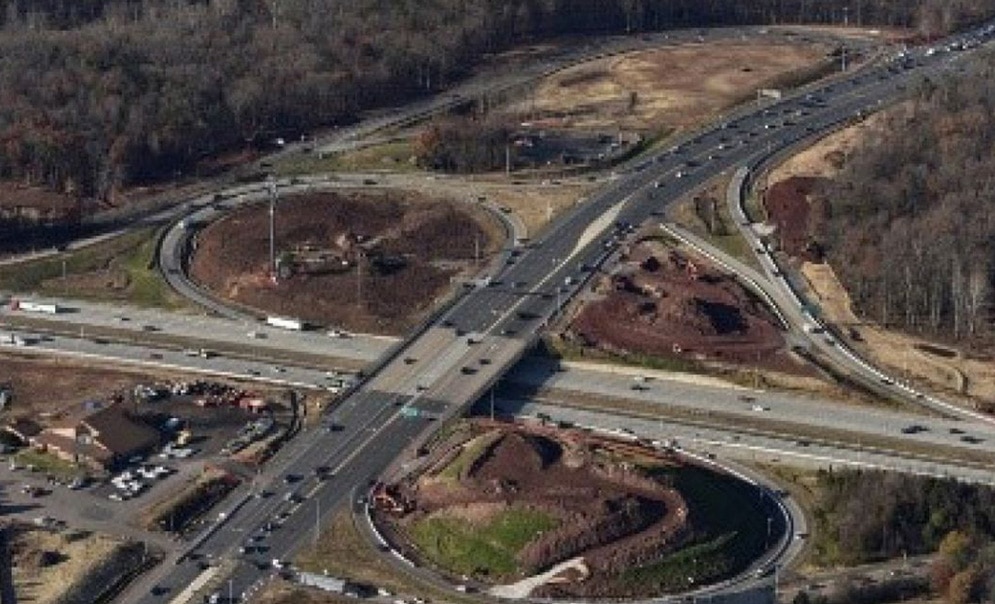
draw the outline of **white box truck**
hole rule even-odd
[[[301,331],[304,329],[304,325],[302,321],[298,319],[273,316],[268,316],[266,319],[266,324],[275,327],[288,330]]]

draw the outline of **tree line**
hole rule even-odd
[[[975,62],[963,73],[940,80],[922,82],[909,105],[891,113],[885,125],[850,155],[840,173],[823,191],[829,206],[820,208],[815,237],[827,243],[830,259],[850,293],[858,312],[881,323],[967,342],[984,343],[992,334],[992,309],[995,302],[995,183],[995,66],[989,54]]]
[[[903,573],[873,584],[845,581],[829,593],[799,592],[793,604],[849,604],[891,602],[930,593],[950,604],[995,603],[995,489],[987,486],[965,484],[954,480],[878,471],[847,471],[819,473],[817,484],[817,500],[814,511],[815,527],[813,541],[816,563],[825,566],[851,566],[906,556],[937,554],[928,568],[928,578]]]
[[[577,33],[633,32],[678,27],[763,23],[853,23],[920,28],[928,34],[941,33],[994,13],[995,0],[531,0],[166,0],[0,0],[0,178],[48,188],[75,197],[111,200],[122,188],[191,172],[203,160],[271,138],[350,122],[362,110],[387,105],[445,88],[468,71],[484,55],[523,41]]]

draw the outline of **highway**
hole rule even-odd
[[[786,100],[747,116],[717,126],[670,151],[643,160],[577,208],[556,220],[541,238],[520,252],[519,259],[500,274],[492,275],[490,283],[469,293],[431,329],[412,340],[372,379],[356,391],[334,414],[345,429],[338,433],[304,435],[294,450],[285,452],[279,459],[290,459],[285,470],[309,475],[306,468],[322,460],[338,470],[333,489],[317,486],[312,497],[327,509],[341,502],[366,479],[377,475],[434,421],[403,419],[399,409],[414,400],[421,409],[447,417],[461,411],[529,345],[536,332],[584,282],[589,268],[601,262],[618,242],[611,239],[617,222],[640,223],[665,205],[713,176],[775,147],[787,145],[814,131],[828,128],[901,93],[896,86],[913,78],[911,69],[894,72],[880,68],[868,70],[852,80],[830,84],[809,93],[820,102],[813,104],[804,99]],[[234,555],[234,537],[258,531],[257,519],[276,510],[278,497],[250,499],[198,548],[219,557]],[[275,538],[266,555],[274,559],[289,554],[307,533],[294,531],[311,525],[312,515],[301,511],[313,501],[309,497],[286,520],[289,529]],[[249,563],[241,562],[230,576],[235,594],[251,590],[261,571]],[[199,569],[184,561],[162,580],[175,589],[189,582]],[[430,358],[433,364],[425,373],[420,365]],[[162,601],[148,594],[143,601]],[[473,366],[473,374],[463,373],[463,368]],[[269,486],[282,492],[278,481]],[[336,442],[351,443],[346,447],[336,447]]]
[[[857,446],[886,438],[913,442],[926,448],[931,445],[991,454],[995,460],[995,426],[883,408],[827,400],[799,393],[759,390],[697,382],[694,378],[646,370],[599,368],[590,365],[558,367],[549,361],[531,360],[515,367],[504,380],[538,391],[541,397],[547,391],[555,391],[554,398],[569,402],[571,395],[611,399],[623,399],[641,402],[648,407],[696,418],[702,423],[718,424],[742,420],[756,426],[771,425],[789,436],[793,431],[796,439],[807,432],[822,431],[848,434],[852,444]],[[913,434],[903,433],[912,425],[922,429]]]
[[[155,347],[157,341],[201,343],[208,347],[250,348],[255,358],[278,357],[301,353],[317,357],[328,357],[330,366],[340,359],[369,363],[381,355],[398,339],[384,336],[361,334],[347,334],[343,337],[334,337],[322,330],[291,331],[269,326],[257,320],[235,321],[214,316],[173,312],[123,305],[46,297],[44,301],[59,305],[65,311],[54,314],[37,313],[11,309],[8,304],[0,305],[0,324],[4,329],[27,333],[44,329],[90,339],[97,333],[117,333],[121,339],[134,339]]]
[[[871,68],[851,78],[812,88],[808,96],[788,99],[717,125],[664,152],[640,159],[582,204],[557,219],[543,235],[519,250],[516,260],[502,272],[491,275],[489,283],[467,293],[432,326],[416,334],[381,363],[381,370],[358,387],[328,419],[343,428],[339,431],[314,430],[304,434],[279,455],[253,485],[245,485],[230,501],[224,520],[195,544],[194,553],[228,561],[216,580],[228,584],[235,595],[251,592],[267,571],[260,568],[262,561],[289,557],[307,539],[320,517],[385,471],[399,471],[414,458],[400,455],[448,418],[460,413],[518,360],[552,316],[583,287],[592,267],[602,263],[617,245],[625,223],[639,224],[715,175],[843,121],[902,94],[899,88],[915,81],[917,70],[928,72],[944,68],[946,59],[922,56],[923,67],[889,70],[886,66]],[[188,556],[155,569],[135,590],[153,581],[170,591],[163,594],[129,592],[128,601],[167,602],[204,571]],[[264,533],[259,523],[284,509],[289,512],[278,529],[263,538],[267,552],[246,557],[238,553],[237,545],[249,536]],[[313,474],[317,466],[328,466],[335,476],[322,482]],[[299,504],[283,499],[291,489],[303,499]],[[286,485],[283,478],[289,473],[302,477]],[[271,496],[253,497],[252,491],[273,491]]]

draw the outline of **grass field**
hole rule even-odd
[[[59,458],[52,454],[38,451],[31,448],[25,448],[17,453],[14,457],[17,463],[25,467],[31,466],[38,472],[45,474],[50,474],[62,479],[71,478],[85,473],[85,470],[80,468],[69,462]]]
[[[82,249],[35,261],[4,267],[0,273],[0,289],[15,292],[29,292],[53,295],[62,295],[86,299],[124,301],[138,305],[174,309],[184,307],[185,303],[170,288],[155,268],[154,261],[158,231],[147,227]]]
[[[516,560],[516,555],[525,545],[542,532],[556,527],[557,521],[547,514],[524,508],[512,508],[498,514],[485,523],[472,523],[463,519],[437,516],[422,520],[412,527],[411,536],[423,555],[439,566],[457,574],[487,577],[492,580],[498,577],[511,577],[519,575],[522,571]]]
[[[547,353],[553,358],[570,361],[606,362],[614,364],[657,370],[690,373],[707,374],[708,370],[702,364],[690,359],[671,357],[657,357],[638,353],[616,354],[568,342],[560,338],[546,337],[543,341]]]
[[[391,564],[382,552],[378,552],[359,530],[350,511],[344,507],[334,514],[328,525],[324,527],[318,541],[309,541],[308,545],[294,560],[295,567],[309,572],[322,573],[326,572],[332,576],[371,584],[385,588],[396,594],[407,596],[416,596],[439,603],[472,604],[473,598],[450,591],[442,591],[433,585],[413,575],[398,571],[397,567]],[[301,604],[301,600],[289,598],[271,601],[291,604]]]
[[[379,143],[357,150],[341,153],[331,154],[320,157],[316,153],[301,154],[289,156],[276,162],[274,166],[276,173],[280,176],[289,176],[327,172],[361,172],[386,170],[395,173],[420,171],[418,167],[410,161],[413,151],[410,141],[406,139],[401,139]]]

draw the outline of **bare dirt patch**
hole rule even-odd
[[[884,329],[872,322],[858,317],[854,312],[847,292],[830,265],[803,261],[801,269],[824,319],[836,326],[852,347],[876,364],[886,367],[890,372],[914,380],[922,380],[955,396],[960,395],[983,401],[995,399],[995,366],[989,358],[975,358],[951,347],[952,354],[938,355],[930,352],[930,343],[914,336]],[[890,118],[908,111],[908,106],[901,105],[887,111],[872,115],[865,120],[831,135],[774,169],[767,177],[767,200],[776,199],[767,207],[782,234],[787,234],[786,252],[806,260],[805,251],[795,244],[803,238],[791,234],[801,232],[809,211],[811,187],[796,185],[834,177],[853,148],[873,140]]]
[[[275,235],[282,274],[276,283],[271,277],[268,265],[268,209],[264,206],[245,207],[206,227],[198,236],[198,247],[191,264],[191,274],[197,281],[223,297],[265,311],[364,332],[403,333],[431,308],[434,301],[450,287],[451,279],[472,268],[478,247],[485,256],[501,241],[500,229],[491,216],[469,204],[430,200],[417,193],[388,191],[375,193],[330,192],[296,196],[280,201]]]
[[[814,178],[832,178],[837,174],[846,158],[863,142],[879,135],[892,114],[905,110],[903,104],[885,111],[873,114],[856,124],[828,135],[815,144],[793,156],[772,170],[767,177],[767,182],[773,184],[795,176]]]
[[[60,601],[70,589],[84,585],[87,577],[108,562],[123,545],[123,541],[102,535],[82,532],[49,530],[20,525],[7,528],[13,573],[14,587],[19,601],[42,604]]]
[[[135,384],[155,381],[159,378],[147,372],[117,368],[111,369],[64,358],[31,358],[12,355],[0,355],[0,384],[9,384],[13,392],[13,402],[7,413],[37,418],[47,413],[54,413],[70,405],[93,399],[103,399],[111,393],[129,391]]]
[[[764,204],[769,223],[776,227],[775,235],[780,249],[793,256],[806,259],[821,260],[822,254],[816,243],[811,240],[809,227],[811,216],[814,211],[810,198],[816,191],[820,182],[818,178],[794,176],[770,185],[764,197]]]
[[[802,271],[825,318],[832,324],[839,326],[841,333],[850,339],[848,343],[863,355],[888,368],[891,373],[915,380],[922,380],[953,395],[963,395],[981,401],[995,399],[995,364],[991,359],[972,357],[955,348],[943,346],[948,352],[942,355],[932,353],[930,349],[937,345],[911,335],[883,329],[873,323],[859,319],[853,312],[846,290],[828,265],[804,263]]]
[[[623,354],[631,353],[690,361],[715,361],[757,364],[764,367],[797,373],[805,370],[785,351],[785,343],[775,318],[764,305],[729,276],[710,267],[704,261],[669,248],[661,242],[649,240],[636,245],[625,258],[619,270],[601,279],[595,288],[600,298],[586,303],[568,328],[567,335],[582,345]]]
[[[466,571],[485,582],[501,581],[537,572],[580,555],[590,572],[577,589],[578,593],[599,593],[606,586],[596,587],[606,577],[660,558],[682,546],[693,535],[686,502],[676,490],[639,469],[630,454],[628,463],[616,456],[631,452],[624,443],[610,443],[576,433],[564,433],[482,422],[479,427],[486,436],[486,446],[475,447],[470,443],[447,442],[440,450],[455,450],[469,458],[452,462],[461,464],[458,481],[412,480],[382,488],[377,521],[389,525],[391,534],[404,536],[424,545],[424,537],[417,536],[429,522],[440,520],[479,527],[494,541],[514,538],[516,533],[530,529],[519,516],[501,517],[502,513],[521,511],[539,514],[541,527],[518,541],[519,549],[514,553],[516,572],[497,572],[484,555],[477,568]],[[678,465],[677,459],[658,454],[657,464]],[[437,554],[435,563],[445,563],[444,545]],[[640,452],[643,462],[654,455],[648,448]]]
[[[594,61],[565,70],[539,85],[534,100],[535,111],[541,115],[561,117],[563,126],[592,129],[658,130],[664,128],[688,128],[753,94],[756,88],[769,85],[778,78],[817,66],[825,60],[829,49],[819,44],[780,42],[769,43],[721,41],[704,45],[689,45],[636,52]]]

